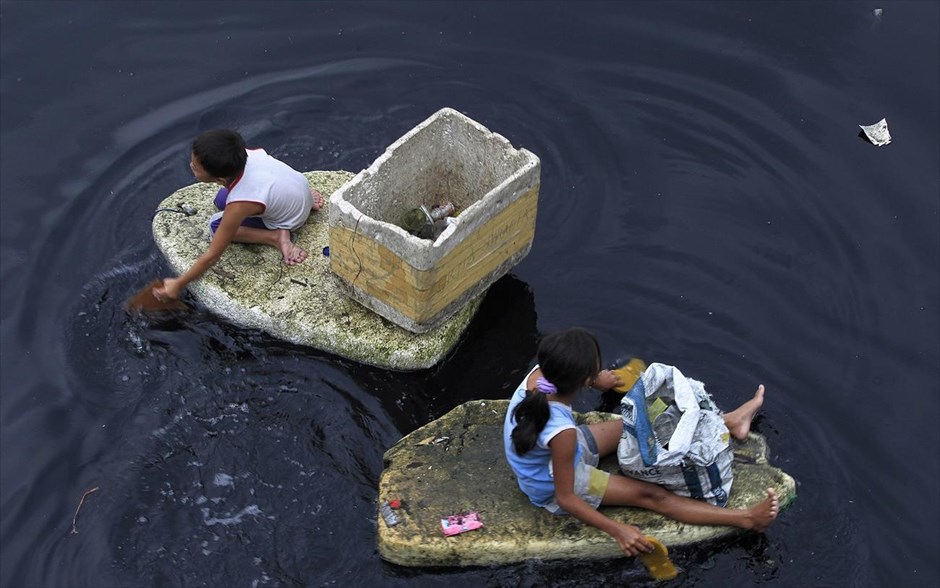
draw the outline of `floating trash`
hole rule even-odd
[[[891,138],[885,118],[876,123],[871,125],[859,125],[866,138],[873,144],[877,146],[882,146],[891,143]]]

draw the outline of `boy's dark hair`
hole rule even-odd
[[[598,340],[588,331],[578,328],[573,328],[544,337],[540,343],[537,354],[537,360],[544,378],[556,387],[559,395],[567,395],[575,393],[583,386],[584,382],[598,373],[600,366],[600,350]],[[550,396],[537,391],[529,390],[525,399],[516,406],[513,417],[517,423],[511,434],[514,449],[518,455],[523,455],[535,447],[539,435],[549,419],[550,414],[548,402]]]
[[[238,132],[228,129],[214,129],[202,133],[192,142],[192,152],[206,171],[215,177],[233,179],[243,172],[247,160],[246,145],[244,140]]]

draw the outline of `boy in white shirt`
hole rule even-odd
[[[287,265],[299,264],[306,259],[308,253],[291,243],[291,232],[303,225],[311,212],[321,209],[324,202],[322,194],[311,189],[305,176],[284,163],[270,156],[262,149],[246,149],[244,140],[237,132],[227,129],[216,129],[202,133],[193,141],[190,168],[200,182],[216,183],[222,186],[215,199],[215,205],[221,210],[209,220],[212,239],[208,250],[194,262],[190,268],[179,277],[165,279],[162,287],[154,288],[153,293],[158,300],[175,299],[187,284],[199,278],[215,264],[231,242],[263,244],[279,248]]]

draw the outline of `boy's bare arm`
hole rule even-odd
[[[263,205],[252,202],[232,202],[227,205],[220,224],[215,233],[207,251],[197,259],[187,271],[177,278],[165,278],[163,287],[154,289],[153,293],[155,297],[161,300],[168,298],[177,298],[181,290],[189,283],[199,278],[215,264],[233,240],[244,219],[261,214],[264,209]]]

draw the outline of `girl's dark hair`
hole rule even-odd
[[[573,328],[545,336],[540,342],[537,354],[537,360],[544,378],[556,387],[559,395],[566,396],[577,392],[583,386],[584,382],[598,373],[600,365],[600,349],[596,338],[586,330],[578,328]],[[511,434],[514,449],[518,455],[523,455],[535,447],[539,435],[549,419],[550,414],[547,395],[537,391],[529,390],[525,399],[516,406],[513,414],[516,424]]]
[[[206,171],[213,176],[220,178],[233,179],[243,172],[247,160],[246,143],[238,132],[228,129],[214,129],[202,133],[192,142],[192,152]]]

